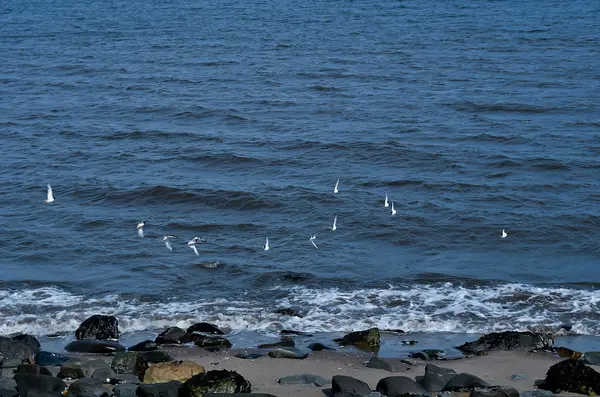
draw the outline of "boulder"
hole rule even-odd
[[[79,340],[71,342],[66,346],[65,345],[65,350],[69,352],[88,353],[95,353],[102,354],[113,353],[126,350],[124,346],[116,342],[111,341],[107,341],[95,340],[88,339],[86,340]]]
[[[222,337],[216,336],[202,336],[195,341],[195,345],[202,348],[232,348],[232,343],[227,339]]]
[[[583,356],[583,361],[588,364],[596,365],[600,365],[600,352],[586,352]]]
[[[76,340],[89,339],[94,339],[103,340],[112,339],[116,340],[119,339],[120,333],[118,327],[118,321],[115,316],[99,315],[93,315],[85,320],[75,331]]]
[[[341,338],[335,339],[333,340],[341,345],[354,345],[366,347],[366,346],[371,347],[380,346],[380,333],[378,328],[372,328],[368,330],[352,332],[348,334]]]
[[[548,390],[556,394],[562,392],[571,392],[593,396],[600,394],[600,373],[596,372],[593,368],[589,367],[584,362],[572,359],[568,359],[558,363],[550,367],[544,380],[538,387],[540,389]]]
[[[103,382],[104,383],[113,383],[113,379],[115,378],[116,374],[111,368],[101,368],[94,371],[91,377],[95,379],[97,379]]]
[[[374,355],[369,361],[366,366],[370,368],[381,369],[386,370],[390,372],[405,372],[411,369],[413,367],[400,361],[396,360],[381,358]]]
[[[341,375],[336,375],[332,377],[332,392],[335,396],[336,393],[352,393],[359,396],[365,396],[370,393],[371,393],[371,389],[368,384],[360,380],[353,378],[349,376]]]
[[[93,378],[82,378],[84,379],[79,379],[70,385],[67,395],[67,397],[97,397],[106,396],[106,397],[110,395],[110,389],[101,381],[97,379]]]
[[[450,380],[456,376],[456,372],[454,370],[441,367],[431,364],[427,364],[425,368],[425,373],[418,383],[425,389],[430,392],[441,392]]]
[[[251,384],[242,376],[235,371],[221,370],[214,370],[201,374],[195,375],[183,384],[179,392],[179,397],[201,397],[208,393],[247,393],[251,392]]]
[[[519,392],[515,389],[511,387],[494,387],[496,388],[480,389],[475,390],[470,393],[470,397],[520,397]]]
[[[287,308],[283,308],[277,309],[275,313],[278,314],[286,316],[291,316],[296,317],[303,318],[305,314],[306,314],[304,310],[298,308],[294,308],[288,307]]]
[[[411,358],[415,358],[420,359],[425,361],[429,361],[435,359],[439,360],[443,358],[445,353],[445,351],[444,350],[434,349],[424,349],[424,350],[416,352],[410,353],[409,356]]]
[[[330,383],[328,380],[320,376],[309,374],[302,374],[300,375],[296,375],[284,377],[279,379],[278,382],[280,384],[289,384],[312,385],[320,387]]]
[[[268,349],[280,347],[295,347],[295,342],[291,339],[284,339],[282,340],[277,342],[258,345],[258,348],[263,349]]]
[[[21,363],[24,361],[32,361],[35,356],[40,350],[40,343],[36,338],[30,335],[21,334],[11,337],[0,336],[0,361],[9,360],[15,360],[16,363]]]
[[[205,369],[204,367],[192,361],[172,361],[154,365],[147,369],[144,375],[143,383],[145,384],[164,383],[175,380],[180,382],[184,382],[196,375],[205,373]]]
[[[21,364],[17,366],[15,373],[21,373],[40,374],[44,375],[53,376],[51,372],[46,368],[40,365],[36,364]]]
[[[111,364],[111,368],[118,374],[124,374],[128,373],[133,374],[142,378],[145,372],[149,367],[148,363],[140,352],[132,351],[122,352],[116,353]]]
[[[112,385],[113,384],[118,384],[127,383],[139,385],[141,381],[139,377],[132,374],[116,374],[116,372],[111,380]]]
[[[44,366],[49,366],[60,365],[69,359],[69,357],[64,355],[59,354],[45,351],[39,351],[35,357],[35,363]]]
[[[583,353],[579,352],[578,352],[564,347],[560,347],[555,350],[559,357],[566,358],[578,359],[583,356]]]
[[[297,348],[279,348],[269,352],[268,354],[270,357],[277,358],[300,359],[304,359],[308,357],[308,352]]]
[[[156,351],[147,351],[141,352],[142,357],[149,363],[156,363],[173,361],[173,359],[170,354],[164,351],[158,350],[154,350]]]
[[[552,349],[554,341],[551,335],[533,332],[520,332],[506,331],[487,334],[472,342],[468,342],[456,348],[462,351],[468,353],[476,354],[480,352],[494,350],[512,350],[527,351],[548,349]]]
[[[145,340],[133,346],[128,348],[129,351],[153,351],[158,350],[158,348],[157,344],[153,341],[149,340]]]
[[[388,397],[394,397],[407,395],[428,396],[428,392],[416,383],[413,379],[403,376],[393,376],[381,379],[376,386],[376,391]]]
[[[463,391],[467,391],[472,390],[476,388],[487,388],[492,386],[487,382],[474,375],[466,373],[461,373],[456,375],[450,379],[442,391],[458,392]]]
[[[336,350],[321,343],[317,342],[316,342],[308,345],[307,348],[313,351],[332,350]]]
[[[180,381],[173,381],[164,383],[146,384],[140,384],[137,390],[137,395],[141,397],[178,397],[182,385]]]
[[[170,327],[158,335],[154,342],[157,344],[183,344],[191,342],[192,339],[191,335],[187,333],[182,329],[178,327]]]
[[[33,389],[41,391],[60,394],[65,390],[67,386],[65,382],[58,378],[46,375],[21,373],[15,375],[14,379],[16,382],[19,393],[23,396],[27,395],[29,390]]]
[[[211,334],[224,335],[224,332],[214,325],[209,323],[203,322],[199,323],[197,323],[191,326],[187,329],[187,333],[189,334],[196,333],[204,333]]]
[[[137,397],[136,393],[139,386],[137,384],[125,383],[121,383],[123,384],[118,384],[114,387],[113,392],[115,397]]]
[[[61,364],[61,369],[59,375],[60,378],[78,379],[92,376],[94,372],[100,369],[110,369],[108,364],[101,360],[91,360],[76,358],[72,358],[67,361]]]
[[[265,354],[259,353],[255,353],[241,352],[235,355],[235,356],[242,359],[256,359],[261,357]]]

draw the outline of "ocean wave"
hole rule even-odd
[[[547,113],[560,111],[561,109],[537,106],[528,104],[516,103],[499,103],[495,104],[477,103],[469,101],[461,101],[448,104],[446,105],[456,110],[470,113],[485,112],[522,113]]]

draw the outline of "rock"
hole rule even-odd
[[[67,397],[95,397],[108,396],[110,393],[110,389],[101,381],[97,379],[93,378],[82,378],[84,379],[79,379],[70,385],[67,395]]]
[[[418,383],[425,389],[430,392],[441,392],[451,379],[455,377],[456,373],[454,370],[441,367],[431,364],[427,364],[425,368],[425,373]]]
[[[112,339],[119,340],[120,333],[118,327],[118,321],[115,316],[99,315],[93,315],[84,321],[75,332],[76,340],[89,339],[96,339],[101,340]]]
[[[568,359],[551,366],[547,373],[543,383],[538,386],[539,389],[549,390],[554,393],[567,392],[571,392],[590,395],[600,395],[600,374],[590,367],[581,361],[572,359]]]
[[[352,332],[348,334],[341,338],[335,339],[333,340],[342,345],[350,345],[369,346],[371,347],[380,345],[380,333],[378,328],[372,328],[365,331],[360,331]]]
[[[525,391],[520,393],[521,397],[552,397],[555,395],[551,392],[546,390],[542,390],[538,389],[539,390],[533,390]]]
[[[258,345],[258,348],[263,349],[269,349],[279,347],[295,347],[295,342],[291,339],[286,339],[273,343],[271,343]]]
[[[183,344],[191,342],[192,338],[191,335],[187,333],[182,329],[178,327],[170,327],[158,335],[156,339],[155,338],[155,343],[160,344]]]
[[[103,382],[104,383],[113,383],[113,380],[116,375],[116,373],[110,368],[101,368],[94,371],[91,377],[95,379],[97,379]]]
[[[309,374],[302,374],[300,375],[296,375],[284,377],[279,379],[278,382],[280,384],[295,384],[308,385],[312,385],[320,387],[331,382],[320,376]]]
[[[183,384],[179,392],[179,397],[201,397],[208,393],[251,393],[251,384],[242,376],[235,371],[221,370],[213,370],[203,374],[199,374],[194,376]]]
[[[51,372],[49,370],[42,366],[37,364],[21,364],[17,366],[16,373],[22,373],[39,374],[44,375],[53,376]]]
[[[33,389],[45,392],[61,393],[65,390],[67,386],[65,382],[58,378],[46,375],[21,373],[15,375],[14,379],[17,384],[17,388],[22,397],[23,396],[27,395],[29,390]]]
[[[528,376],[520,374],[514,374],[511,376],[511,380],[515,381],[520,380],[527,379],[528,377]]]
[[[164,383],[146,384],[140,384],[137,390],[137,395],[141,397],[178,397],[182,384],[178,381],[172,381]]]
[[[40,343],[36,338],[30,335],[20,334],[9,338],[9,337],[0,336],[0,361],[9,360],[14,360],[19,363],[28,360],[32,361],[34,357],[40,350]]]
[[[275,311],[275,313],[287,316],[292,316],[302,318],[304,317],[305,313],[303,310],[295,308],[281,308]]]
[[[296,348],[279,348],[268,352],[269,357],[278,358],[300,359],[304,359],[308,357],[308,353],[300,349]]]
[[[175,380],[177,381],[184,382],[196,375],[205,373],[205,368],[197,363],[190,361],[172,361],[170,362],[161,363],[151,366],[145,373],[143,383],[146,384],[163,383]]]
[[[588,364],[596,365],[600,365],[600,352],[586,352],[583,356],[583,361]]]
[[[204,333],[211,334],[224,335],[224,332],[214,325],[209,323],[201,322],[202,323],[197,323],[191,326],[187,329],[187,333],[189,334],[196,333]]]
[[[96,370],[103,369],[110,369],[107,363],[101,360],[88,360],[76,358],[72,358],[62,364],[61,365],[61,369],[59,375],[60,378],[78,379],[86,377],[91,377]]]
[[[232,348],[232,343],[227,339],[222,337],[216,336],[204,336],[195,341],[195,345],[199,347],[206,348]]]
[[[35,363],[43,366],[47,366],[60,365],[69,359],[67,356],[55,353],[44,351],[39,351],[35,357]]]
[[[113,391],[115,397],[137,397],[136,392],[139,386],[137,384],[125,383],[121,383],[123,384],[118,384],[114,387]]]
[[[446,385],[442,391],[466,391],[471,390],[475,388],[487,388],[492,386],[485,381],[474,375],[466,373],[461,373],[454,376]]]
[[[115,373],[112,378],[111,381],[112,384],[118,384],[127,383],[139,385],[141,381],[139,377],[132,374],[117,374]]]
[[[375,390],[388,397],[393,397],[406,395],[429,396],[428,392],[416,383],[413,379],[403,376],[385,377],[379,381]]]
[[[256,359],[261,357],[265,354],[259,353],[255,353],[241,352],[237,354],[236,353],[236,357],[243,359]]]
[[[556,352],[559,356],[563,358],[567,358],[578,359],[583,356],[583,353],[579,352],[563,347],[559,347],[556,351]]]
[[[373,356],[369,361],[366,366],[370,368],[382,369],[391,372],[405,372],[411,369],[411,366],[396,360],[386,359],[375,356]]]
[[[507,331],[505,332],[493,333],[487,334],[472,342],[468,342],[462,345],[457,347],[461,351],[469,353],[477,353],[482,351],[497,350],[515,350],[526,351],[548,349],[552,349],[554,341],[550,334],[546,334],[531,332],[519,332]]]
[[[173,359],[170,354],[164,351],[158,350],[154,350],[156,351],[149,351],[141,352],[142,357],[149,363],[156,363],[173,361]]]
[[[307,348],[313,351],[332,350],[336,350],[321,343],[317,342],[316,342],[308,345]]]
[[[111,364],[111,367],[116,373],[121,374],[129,373],[133,374],[142,378],[149,366],[148,363],[140,352],[132,351],[122,352],[116,353]]]
[[[494,387],[496,388],[480,389],[474,390],[470,393],[470,397],[520,397],[519,392],[515,389],[511,387]]]
[[[335,396],[336,393],[352,393],[359,396],[365,396],[370,393],[371,393],[371,389],[368,384],[362,381],[348,376],[342,375],[336,375],[332,377],[332,392]]]
[[[100,353],[98,354],[114,353],[120,351],[126,351],[125,347],[118,343],[117,342],[109,341],[93,340],[90,339],[86,340],[80,340],[74,341],[68,344],[65,348],[65,350],[70,352],[89,353]]]
[[[153,351],[158,350],[158,348],[157,344],[153,341],[149,340],[145,340],[133,346],[128,348],[129,351]]]
[[[444,350],[434,349],[427,349],[417,352],[410,353],[408,357],[420,359],[427,361],[429,361],[435,359],[441,360],[444,356],[445,352]]]

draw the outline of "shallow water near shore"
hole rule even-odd
[[[0,137],[0,335],[24,332],[41,336],[74,331],[90,314],[115,314],[126,336],[205,321],[233,330],[236,338],[252,340],[290,328],[318,334],[377,327],[434,335],[479,333],[571,324],[578,334],[600,336],[600,280],[598,276],[600,221],[600,148],[599,7],[597,2],[437,1],[370,1],[245,2],[65,1],[55,3],[36,0],[0,4]],[[207,238],[197,256],[184,244],[195,236]],[[280,315],[277,308],[301,308],[304,318]],[[160,240],[167,232],[178,236],[170,252]],[[45,206],[46,184],[51,183],[56,201]],[[382,205],[385,193],[395,203],[396,216]],[[138,236],[135,225],[145,218],[144,239]],[[270,239],[271,250],[261,250],[266,237]],[[318,251],[308,240],[316,232]],[[340,178],[339,194],[333,194],[333,185]],[[328,230],[337,214],[337,231]]]

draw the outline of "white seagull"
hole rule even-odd
[[[504,229],[502,231],[501,238],[506,238],[507,236],[507,234]]]
[[[334,188],[334,194],[337,194],[338,193],[339,179],[340,178],[338,178]]]
[[[142,238],[144,237],[143,228],[145,225],[145,221],[143,220],[137,225],[138,235]]]
[[[335,231],[337,228],[336,223],[337,225],[337,214],[334,218],[333,224],[331,228],[331,231]]]
[[[394,207],[394,202],[392,202],[391,209],[391,214],[394,215],[396,214],[396,211]]]
[[[206,241],[204,238],[199,237],[195,237],[186,244],[189,246],[194,246],[195,244],[202,243]]]
[[[47,204],[50,203],[51,203],[55,201],[53,196],[53,192],[51,187],[48,183],[47,186],[47,199],[43,201]]]
[[[270,249],[269,244],[269,240],[267,236],[265,242],[265,243],[263,247],[264,250],[267,251]]]
[[[190,245],[190,248],[192,248],[194,252],[198,257],[199,255],[199,253],[195,245]]]
[[[389,208],[388,198],[387,194],[385,194],[385,198],[383,206],[387,208],[388,206]]]
[[[176,238],[176,236],[167,234],[167,235],[164,236],[162,240],[165,244],[167,248],[171,251],[173,250],[170,241],[169,243],[169,239],[174,238]]]
[[[316,238],[316,234],[314,234],[309,238],[311,239],[309,239],[313,246],[317,249],[318,249],[318,247],[314,241]]]

